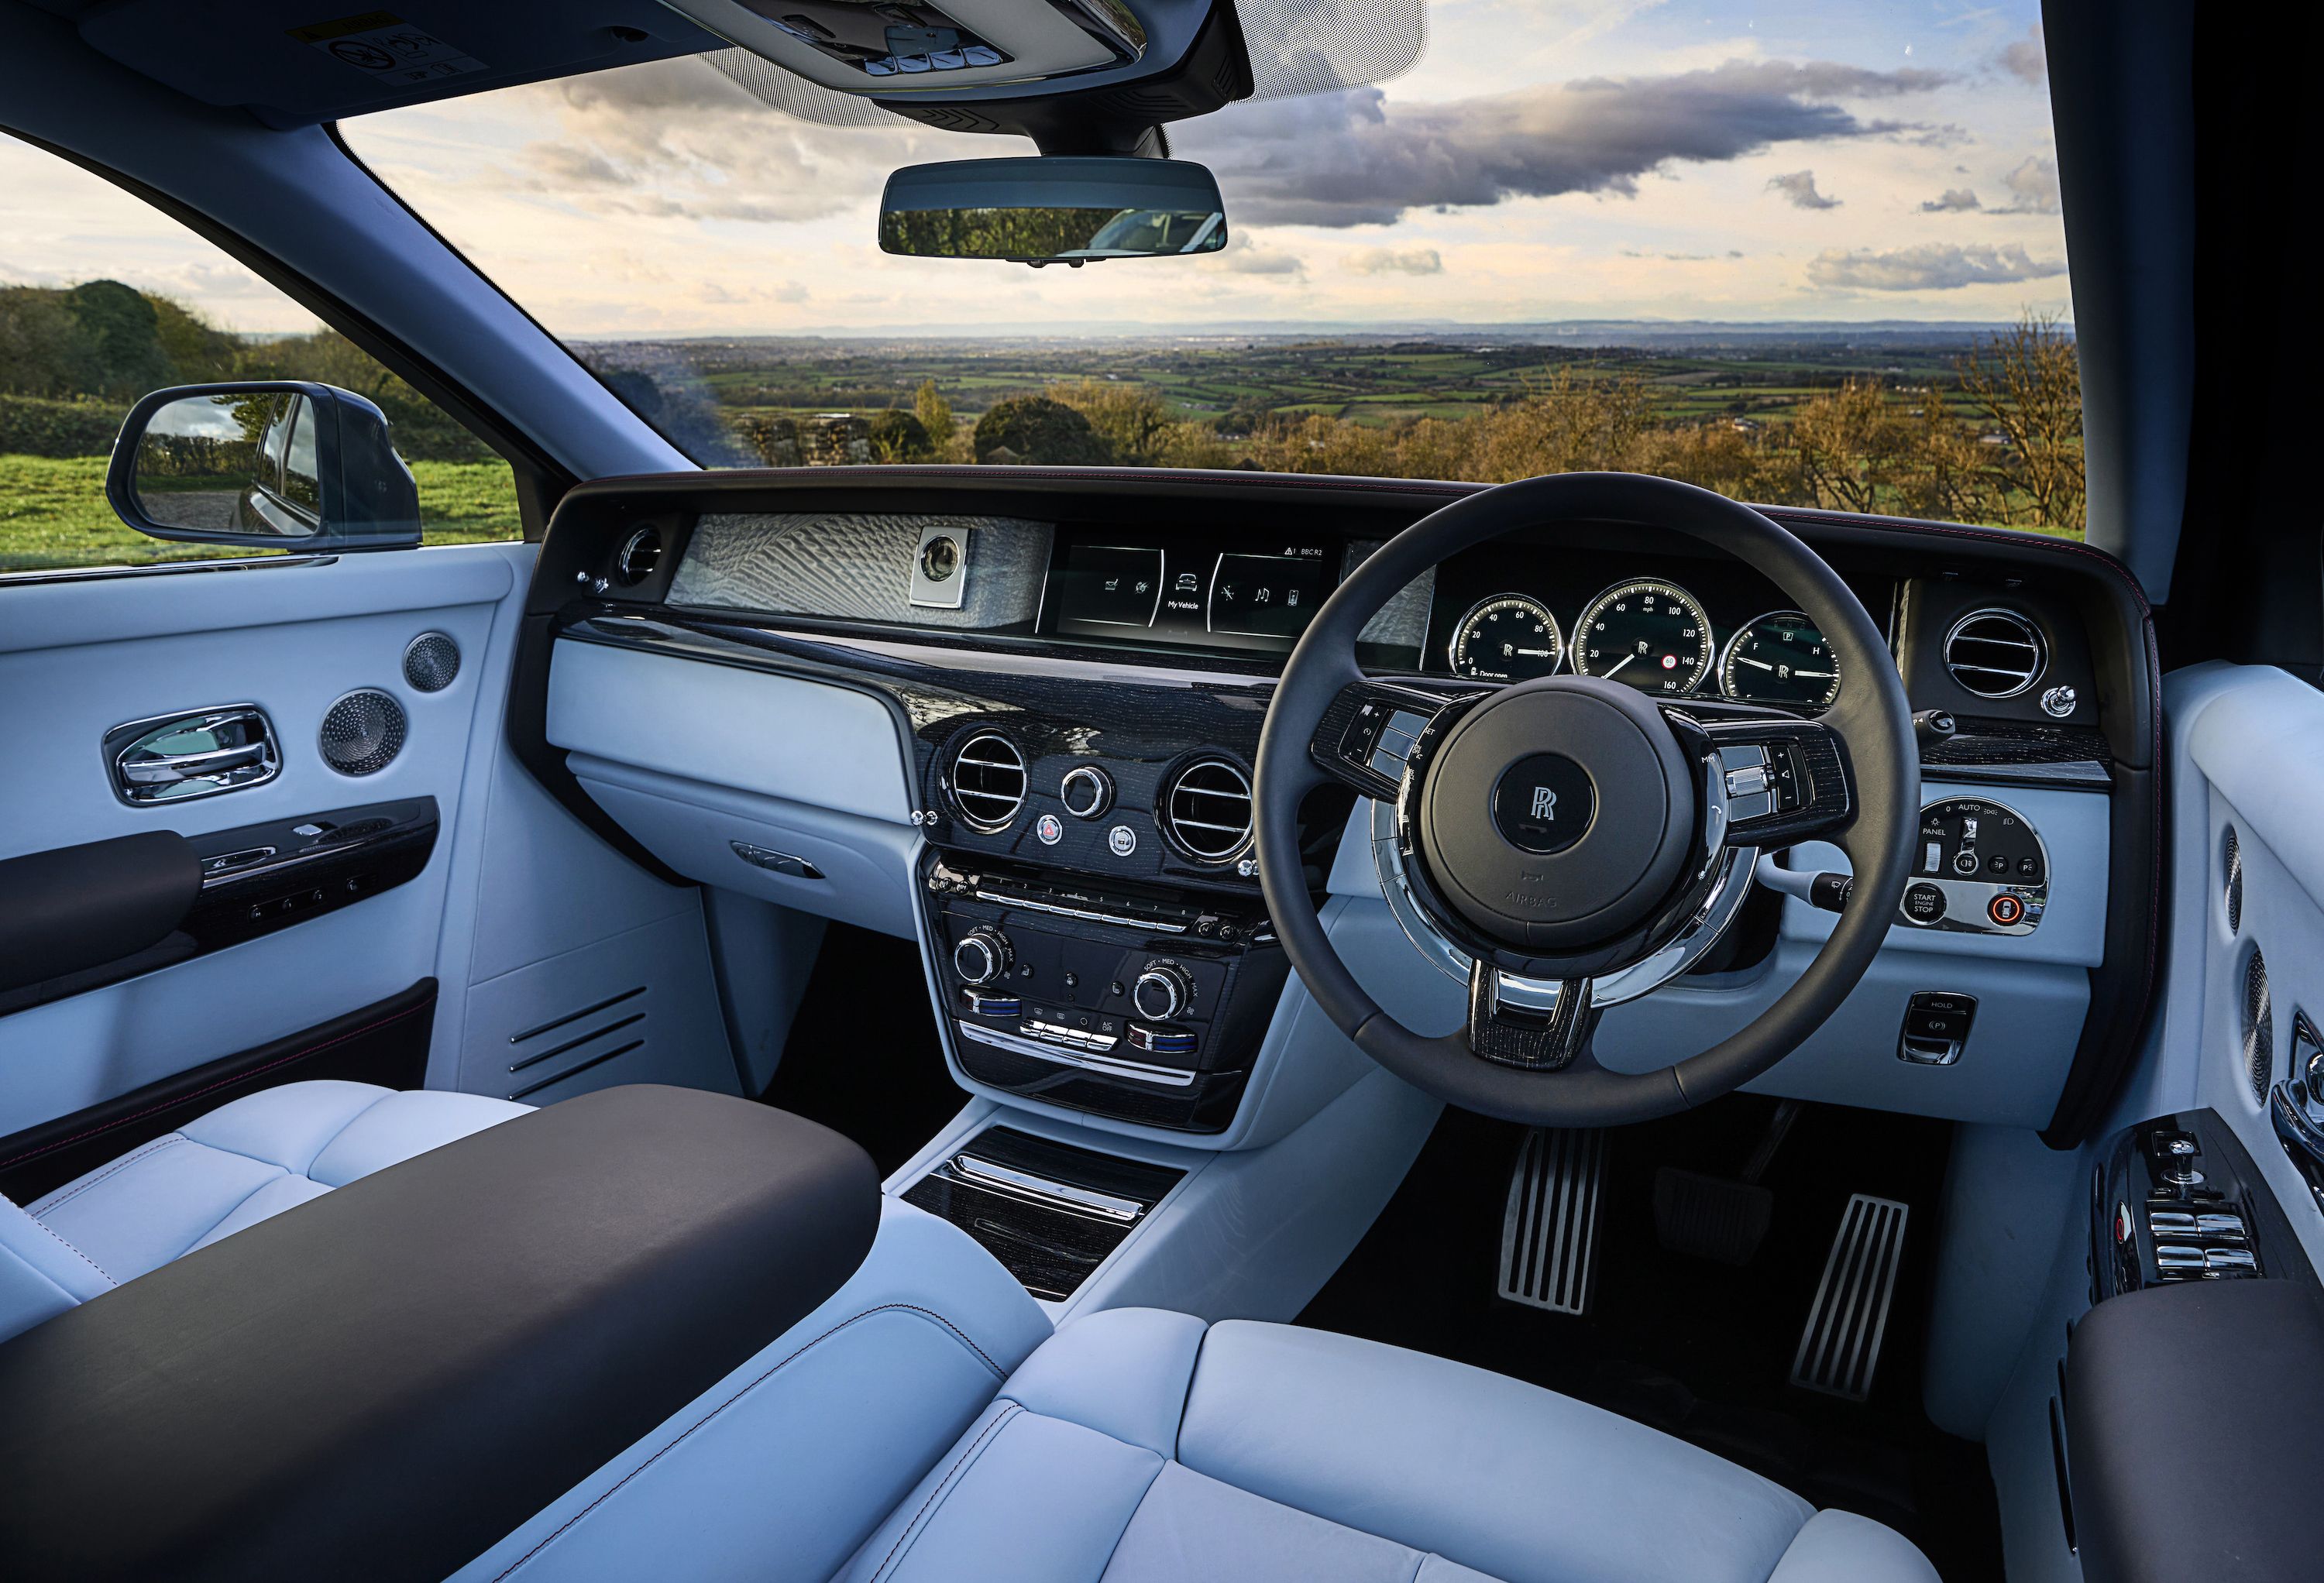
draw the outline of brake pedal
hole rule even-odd
[[[1498,1285],[1499,1296],[1525,1305],[1577,1316],[1586,1313],[1593,1298],[1602,1204],[1605,1146],[1602,1129],[1533,1129],[1527,1134],[1513,1170],[1505,1211]]]
[[[1870,1394],[1900,1265],[1909,1206],[1861,1193],[1850,1197],[1826,1263],[1790,1376],[1794,1385],[1859,1403]]]

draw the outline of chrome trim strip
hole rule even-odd
[[[964,1153],[955,1155],[949,1164],[960,1175],[980,1185],[999,1186],[1034,1198],[1125,1223],[1135,1221],[1148,1207],[1142,1202],[1060,1183]]]
[[[0,571],[0,588],[14,585],[54,585],[60,584],[201,572],[219,572],[331,565],[340,558],[337,554],[310,554],[307,555],[193,559],[152,565],[74,567],[10,572]]]
[[[1079,919],[1167,934],[1185,934],[1187,928],[1185,925],[1074,908],[979,888],[972,893],[974,898],[998,905]]]
[[[1093,1071],[1102,1074],[1164,1086],[1183,1088],[1192,1086],[1195,1073],[1065,1049],[996,1030],[955,1022],[961,1036],[1009,1052]]]

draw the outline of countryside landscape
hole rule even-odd
[[[1328,334],[1275,327],[1236,334],[1049,337],[711,337],[577,342],[576,354],[688,454],[706,465],[802,465],[855,461],[1215,466],[1498,481],[1579,468],[1621,468],[1679,477],[1746,500],[1972,521],[2078,536],[2083,524],[2080,388],[2070,329],[2031,315],[2011,324],[1416,326],[1398,333]],[[516,506],[505,466],[481,444],[335,332],[250,336],[218,328],[182,304],[106,280],[63,289],[0,286],[0,571],[178,559],[191,548],[144,539],[117,522],[102,501],[105,458],[130,401],[159,385],[243,378],[314,378],[357,391],[382,405],[420,484],[429,543],[516,537]]]

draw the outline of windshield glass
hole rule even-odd
[[[1455,0],[1433,6],[1419,64],[1383,85],[1241,104],[1169,128],[1170,153],[1213,170],[1227,202],[1227,245],[1158,258],[1091,257],[1047,266],[883,253],[879,199],[890,172],[913,162],[1034,152],[1025,140],[889,124],[824,125],[773,110],[702,58],[640,66],[376,115],[345,125],[355,151],[646,419],[704,466],[1009,461],[1230,467],[1497,481],[1583,467],[1657,472],[1757,502],[2081,531],[2080,401],[2039,4],[1672,7],[1584,0]],[[1105,217],[1087,250],[1155,249],[1176,217],[1133,210]]]

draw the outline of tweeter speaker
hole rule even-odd
[[[351,777],[367,776],[386,768],[399,753],[407,737],[408,721],[403,708],[393,696],[379,689],[365,688],[347,694],[334,703],[327,713],[318,733],[319,752],[332,769]]]
[[[402,658],[402,673],[408,684],[416,691],[426,694],[439,692],[449,686],[458,674],[462,656],[456,642],[447,633],[432,630],[419,635],[407,646]]]

